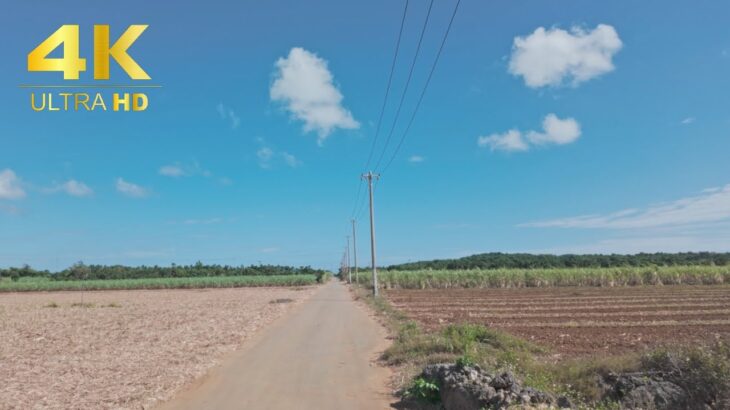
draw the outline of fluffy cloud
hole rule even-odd
[[[555,144],[562,145],[574,142],[580,136],[581,132],[580,126],[576,120],[572,118],[567,118],[563,120],[559,119],[556,115],[551,113],[546,116],[543,121],[543,132],[538,132],[532,131],[527,134],[527,139],[534,144],[542,145],[547,144]]]
[[[408,161],[412,163],[420,163],[426,160],[425,159],[425,158],[421,156],[417,155],[412,155],[412,156],[408,158]]]
[[[165,165],[167,166],[162,166],[159,170],[159,174],[164,176],[173,177],[180,177],[186,175],[185,171],[178,165]]]
[[[600,23],[594,30],[587,31],[579,27],[573,27],[568,31],[556,28],[547,29],[540,27],[527,37],[515,37],[508,71],[515,76],[522,76],[527,86],[534,88],[549,86],[559,86],[569,82],[574,86],[614,70],[612,58],[622,47],[622,42],[613,26]]]
[[[12,200],[24,198],[27,195],[21,185],[21,181],[11,169],[7,169],[0,171],[0,199],[8,199]]]
[[[281,58],[275,63],[276,68],[275,79],[270,89],[270,97],[273,101],[282,102],[294,117],[304,122],[304,132],[316,131],[318,135],[320,143],[336,129],[357,129],[359,125],[350,112],[341,105],[343,96],[333,82],[333,76],[327,66],[327,62],[316,55],[302,48],[292,48],[286,58]]]
[[[525,151],[529,149],[528,145],[524,140],[520,131],[513,129],[501,134],[496,133],[486,136],[478,136],[477,143],[479,147],[489,147],[493,150],[512,151]]]
[[[497,133],[485,136],[478,137],[477,142],[478,146],[483,147],[490,147],[492,151],[496,150],[507,151],[526,151],[530,149],[531,145],[547,145],[551,144],[562,145],[574,142],[580,137],[581,133],[580,124],[573,118],[560,119],[556,115],[551,113],[544,118],[541,132],[535,131],[529,131],[523,134],[520,130],[513,129],[503,133]]]
[[[588,215],[521,224],[522,227],[589,228],[618,229],[639,229],[706,224],[713,224],[721,222],[730,222],[730,184],[722,188],[705,190],[699,195],[684,198],[671,202],[650,206],[645,209],[628,209],[604,215]]]
[[[145,197],[149,194],[148,190],[136,184],[125,181],[122,177],[116,179],[116,187],[117,191],[127,196],[137,198],[141,198]]]
[[[69,195],[79,197],[83,197],[92,195],[93,191],[90,187],[83,183],[72,179],[66,182],[46,191],[51,193],[58,192],[63,192]]]
[[[259,149],[256,154],[261,168],[268,169],[272,167],[272,163],[276,161],[282,161],[288,166],[295,169],[303,163],[292,154],[283,151],[277,152],[268,147],[264,146]]]
[[[240,124],[240,119],[234,111],[234,110],[229,107],[226,107],[223,103],[219,103],[216,108],[218,112],[221,117],[221,119],[230,121],[232,129],[236,129]]]

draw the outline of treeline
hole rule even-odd
[[[0,269],[0,277],[9,277],[15,280],[21,277],[47,277],[54,280],[94,280],[117,279],[168,278],[231,276],[258,276],[281,275],[314,275],[319,278],[327,273],[323,270],[315,269],[308,266],[304,267],[296,267],[273,265],[232,266],[220,265],[205,265],[200,262],[192,265],[172,265],[168,267],[154,266],[144,266],[134,267],[118,265],[107,266],[103,265],[89,265],[79,262],[64,270],[54,273],[47,271],[35,270],[28,266],[17,268]]]
[[[457,259],[447,259],[415,262],[388,266],[386,270],[420,270],[424,269],[443,270],[486,269],[502,269],[506,268],[521,269],[550,268],[590,268],[664,266],[725,266],[730,265],[730,253],[700,252],[687,252],[683,253],[642,253],[631,255],[612,254],[608,255],[595,254],[579,255],[568,254],[564,255],[540,255],[521,253],[508,254],[504,253],[488,253],[474,255]]]

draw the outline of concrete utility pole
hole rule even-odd
[[[363,174],[362,178],[368,180],[369,198],[371,242],[371,261],[372,273],[373,295],[375,298],[379,295],[377,275],[376,258],[376,250],[375,233],[374,216],[373,193],[373,178],[378,180],[380,176],[379,174],[374,174],[371,170],[367,174]]]
[[[356,283],[359,284],[358,271],[357,253],[356,236],[356,221],[357,220],[353,219],[351,220],[352,224],[353,249],[354,262],[355,274]]]
[[[349,243],[350,238],[348,235],[347,238],[346,259],[347,263],[348,283],[351,284],[352,282],[351,268],[350,261],[350,248]]]

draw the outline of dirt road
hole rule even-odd
[[[243,349],[196,384],[159,408],[164,409],[260,409],[387,409],[391,401],[387,387],[389,371],[375,364],[378,355],[386,346],[385,331],[363,308],[353,301],[345,286],[334,280],[320,289],[306,302],[251,339]]]

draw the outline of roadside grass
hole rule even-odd
[[[71,304],[71,307],[90,308],[96,307],[94,303],[92,303],[76,302]]]
[[[650,267],[577,268],[527,269],[421,270],[404,271],[390,270],[379,271],[378,276],[381,287],[388,289],[468,288],[547,287],[576,286],[605,287],[655,285],[716,285],[730,282],[730,266],[654,266]],[[361,272],[360,282],[369,283],[371,272]]]
[[[562,359],[552,355],[549,349],[503,332],[480,325],[464,323],[450,324],[438,330],[428,331],[395,308],[383,297],[375,299],[364,286],[353,286],[356,297],[365,301],[377,314],[388,329],[394,343],[380,357],[384,363],[397,369],[399,377],[395,387],[404,396],[420,396],[427,401],[433,400],[433,392],[427,381],[419,380],[418,376],[425,365],[440,363],[476,364],[493,372],[509,370],[523,380],[525,385],[568,397],[582,409],[619,409],[618,403],[604,399],[598,381],[609,373],[656,372],[678,375],[677,382],[695,397],[704,400],[730,400],[721,396],[730,390],[730,347],[720,341],[709,347],[698,346],[662,348],[649,353],[642,353]]]
[[[286,286],[300,286],[315,285],[317,281],[316,275],[267,275],[263,276],[225,276],[166,278],[125,279],[91,280],[52,280],[43,277],[37,278],[22,278],[18,281],[0,281],[0,292],[50,291],[73,290],[124,290],[137,289],[214,288],[237,287]]]

